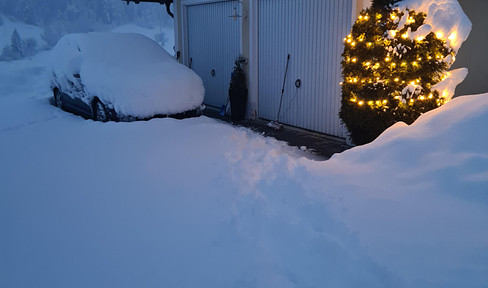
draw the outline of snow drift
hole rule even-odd
[[[485,288],[488,281],[488,134],[485,127],[488,122],[488,94],[461,97],[422,116],[413,125],[396,124],[372,143],[349,150],[323,162],[297,157],[296,149],[248,130],[227,125],[205,117],[184,120],[164,119],[127,123],[99,123],[66,113],[49,104],[48,75],[42,54],[30,61],[0,62],[0,107],[7,107],[0,116],[0,287],[339,287]]]
[[[142,118],[146,118],[159,114],[175,114],[198,108],[203,103],[204,91],[203,82],[193,71],[175,61],[165,50],[156,43],[143,35],[130,33],[89,33],[87,34],[72,34],[64,36],[53,49],[51,62],[53,72],[56,76],[57,85],[68,88],[71,82],[76,82],[75,74],[80,75],[86,97],[82,99],[89,105],[94,96],[106,101],[118,114]]]

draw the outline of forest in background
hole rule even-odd
[[[31,56],[42,50],[51,48],[65,34],[72,33],[98,31],[107,31],[121,25],[132,24],[146,28],[167,27],[173,25],[172,20],[165,11],[165,7],[156,3],[145,3],[137,5],[133,3],[129,5],[122,1],[116,0],[0,0],[0,27],[7,23],[23,23],[41,28],[41,34],[39,38],[24,36],[17,26],[3,33],[5,43],[0,48],[0,60],[13,60]],[[160,35],[160,42],[163,42],[164,35]]]

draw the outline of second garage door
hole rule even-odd
[[[341,77],[340,68],[341,54],[343,49],[342,40],[348,33],[351,26],[352,8],[353,0],[259,0],[259,117],[266,119],[275,120],[278,111],[287,58],[290,53],[290,59],[279,122],[341,137],[345,137],[338,115],[340,107],[340,82]]]

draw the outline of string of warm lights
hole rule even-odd
[[[434,91],[432,87],[449,76],[446,72],[447,68],[454,60],[454,54],[448,45],[456,40],[457,35],[454,31],[447,37],[440,31],[432,31],[431,25],[423,25],[427,15],[410,10],[400,11],[387,5],[384,10],[373,6],[360,13],[349,35],[344,38],[344,52],[342,56],[342,104],[340,116],[357,145],[362,142],[354,139],[354,131],[358,130],[365,135],[369,135],[381,132],[396,121],[403,121],[409,124],[420,115],[431,109],[445,104],[448,100],[448,91]],[[379,127],[370,127],[375,124]]]
[[[405,69],[419,70],[423,68],[424,63],[428,64],[434,57],[437,62],[441,62],[444,58],[442,54],[436,52],[435,57],[429,53],[425,58],[417,54],[416,60],[411,62],[401,61],[401,55],[396,58],[389,54],[382,61],[374,62],[368,60],[360,62],[358,57],[350,57],[348,56],[344,59],[346,63],[361,64],[363,69],[374,72],[382,67],[386,67],[393,71],[398,67]],[[344,78],[345,82],[350,84],[361,85],[366,83],[371,84],[376,84],[378,83],[387,84],[392,82],[407,85],[420,85],[421,78],[403,80],[397,75],[402,73],[390,73],[389,78],[381,77],[363,78],[359,76],[349,76]],[[366,40],[366,36],[364,32],[355,37],[351,33],[344,38],[344,43],[352,48],[359,48],[358,45]],[[367,104],[372,107],[376,107],[383,108],[389,101],[385,99],[373,101],[369,101],[361,100],[357,97],[351,97],[350,101],[356,103],[360,106]],[[357,23],[370,21],[373,17],[381,22],[383,16],[380,12],[373,15],[363,11],[358,17]],[[408,103],[412,104],[416,101],[422,101],[435,98],[431,92],[428,96],[419,95],[416,99],[410,98]],[[388,17],[394,22],[398,22],[400,15],[394,11]],[[413,16],[408,16],[404,25],[410,25],[417,22]],[[364,46],[368,49],[376,48],[374,42],[367,41]],[[389,35],[394,37],[402,32],[397,30],[389,30]],[[400,35],[402,39],[408,39],[410,29],[406,29],[408,30]],[[417,37],[414,41],[419,42],[424,41],[426,37]],[[380,41],[379,45],[391,44],[391,40],[387,39],[382,44]],[[438,39],[442,39],[443,34],[439,32],[435,34]],[[437,98],[437,104],[441,104],[445,102]],[[401,100],[401,96],[395,96],[394,99]],[[427,83],[426,86],[434,86],[430,83]],[[440,80],[446,79],[445,74]],[[343,85],[342,81],[340,84]],[[423,61],[425,59],[428,61]]]

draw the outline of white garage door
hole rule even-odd
[[[287,55],[291,54],[283,102],[281,109],[280,122],[344,138],[344,130],[340,122],[338,115],[340,107],[340,84],[341,79],[340,62],[343,49],[342,40],[349,32],[351,27],[352,8],[353,0],[259,0],[259,117],[274,120],[277,116],[285,70]]]
[[[229,17],[233,12],[237,2],[235,1],[220,2],[189,6],[187,10],[188,16],[188,51],[192,68],[202,79],[206,90],[204,103],[208,105],[219,107],[226,103],[230,80],[230,76],[233,69],[234,61],[239,55],[240,51],[240,21]]]

